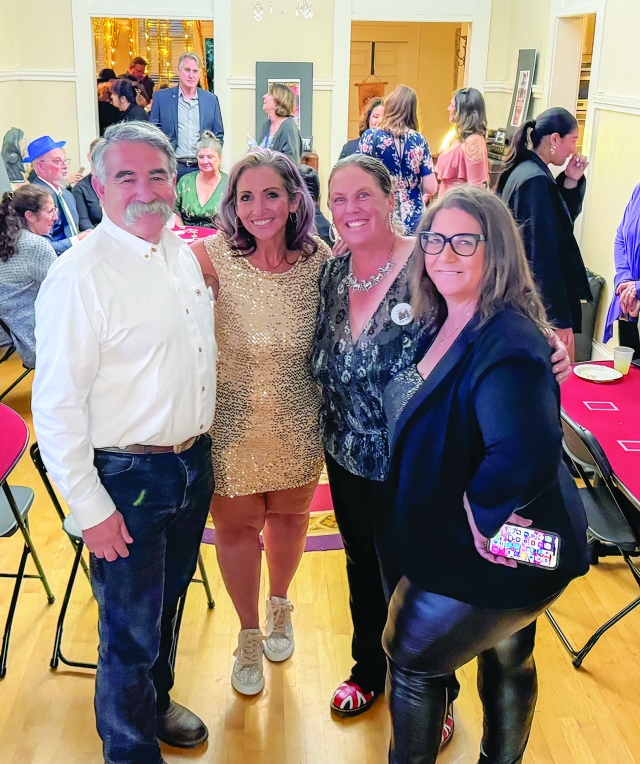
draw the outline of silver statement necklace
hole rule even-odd
[[[369,291],[380,283],[391,270],[394,265],[392,258],[395,249],[396,241],[394,237],[394,242],[385,265],[379,268],[377,272],[373,274],[370,278],[359,280],[354,276],[352,266],[352,258],[349,264],[349,271],[346,280],[347,287],[352,289],[355,292]]]

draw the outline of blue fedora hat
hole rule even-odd
[[[60,148],[66,145],[66,141],[54,142],[50,136],[45,135],[32,141],[27,148],[27,155],[23,160],[24,162],[31,163],[36,159],[53,150],[54,149]]]

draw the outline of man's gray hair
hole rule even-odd
[[[200,57],[196,53],[187,51],[180,56],[178,60],[177,68],[180,69],[185,59],[191,59],[197,64],[198,68],[202,69],[202,61]]]
[[[138,143],[148,145],[161,151],[167,156],[170,176],[176,174],[177,164],[176,154],[167,137],[159,128],[147,122],[141,121],[131,121],[118,123],[108,127],[103,136],[94,147],[91,153],[92,169],[93,173],[103,185],[106,181],[107,174],[106,167],[106,154],[109,147],[118,143]]]

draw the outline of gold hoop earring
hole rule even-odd
[[[235,219],[236,228],[241,229],[239,228],[243,227],[241,222],[237,215],[236,214]]]
[[[550,154],[553,155],[554,155],[556,150],[554,146],[551,146],[550,149]]]
[[[338,233],[336,228],[334,224],[332,223],[330,224],[329,233],[329,238],[332,243],[335,244],[338,238]]]
[[[297,223],[297,212],[291,212],[293,213],[289,213],[289,219],[293,224]]]

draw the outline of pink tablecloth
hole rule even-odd
[[[189,243],[212,235],[216,233],[216,229],[201,227],[189,226],[183,227],[177,226],[171,229],[171,230],[178,234],[181,238]]]
[[[616,478],[640,504],[640,369],[632,366],[628,374],[621,379],[607,383],[597,383],[584,380],[573,374],[561,387],[562,408],[570,418],[591,432],[601,445],[610,462]],[[612,361],[598,361],[600,365],[612,367]]]

